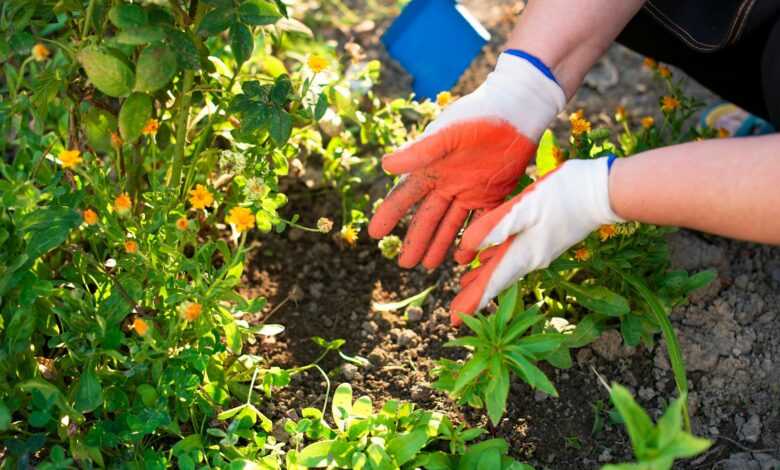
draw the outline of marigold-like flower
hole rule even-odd
[[[148,323],[144,320],[140,318],[135,318],[133,322],[133,328],[137,335],[142,336],[142,337],[146,335],[149,329]]]
[[[569,117],[570,122],[577,120],[585,119],[584,113],[584,109],[580,109],[575,112],[570,114]]]
[[[245,207],[234,207],[229,211],[228,215],[225,219],[229,224],[233,225],[238,232],[244,232],[254,227],[255,223],[255,216],[251,211],[251,210]]]
[[[645,57],[643,61],[643,66],[651,70],[652,70],[656,69],[658,65],[656,61],[653,59],[649,57]]]
[[[655,122],[654,118],[651,116],[647,116],[641,119],[641,124],[643,128],[648,129],[654,126]]]
[[[574,258],[578,261],[584,262],[591,258],[591,253],[589,249],[585,247],[580,247],[582,248],[577,249],[574,254]]]
[[[619,123],[625,122],[627,119],[627,114],[626,110],[624,106],[621,105],[616,108],[615,115],[615,120]]]
[[[321,56],[317,55],[311,55],[308,60],[307,63],[309,67],[313,72],[318,73],[323,71],[327,69],[329,64],[327,59]]]
[[[318,219],[317,223],[317,227],[320,232],[324,233],[328,233],[332,230],[333,226],[333,221],[330,219],[323,217]]]
[[[150,118],[143,127],[142,132],[143,135],[156,135],[159,128],[159,120],[152,118]]]
[[[441,107],[444,107],[448,105],[453,99],[452,93],[448,91],[445,91],[438,93],[436,99],[437,104]]]
[[[201,314],[202,310],[202,305],[198,303],[189,302],[182,305],[181,312],[182,317],[186,320],[191,322],[197,320]]]
[[[89,225],[93,225],[97,223],[98,221],[98,217],[97,213],[93,210],[88,208],[88,209],[84,210],[82,214],[84,222]]]
[[[38,43],[33,46],[31,54],[35,61],[41,62],[47,60],[50,56],[51,52],[43,43]]]
[[[350,225],[346,225],[341,228],[340,234],[341,240],[345,242],[348,246],[355,246],[357,242],[358,238],[358,233],[356,229]]]
[[[380,250],[383,256],[388,259],[393,259],[400,254],[402,243],[401,239],[395,235],[388,235],[380,240],[378,244]]]
[[[178,219],[177,218],[176,225],[177,229],[184,231],[188,229],[189,225],[189,221],[186,217],[182,217]]]
[[[116,132],[111,132],[110,138],[112,147],[115,149],[120,149],[123,144],[123,140],[120,135]]]
[[[197,184],[194,189],[190,191],[190,196],[189,200],[192,206],[196,209],[203,209],[206,207],[211,205],[214,201],[213,196],[203,184]]]
[[[603,242],[608,240],[616,235],[616,230],[615,226],[610,224],[611,225],[602,225],[598,231],[600,239]]]
[[[591,124],[588,120],[584,119],[575,119],[571,121],[572,130],[571,128],[571,134],[576,137],[580,135],[591,131]]]
[[[680,101],[676,97],[672,96],[663,96],[661,107],[663,111],[667,113],[671,112],[676,109],[678,109],[680,105]]]
[[[731,134],[729,130],[724,128],[718,128],[717,131],[717,137],[720,138],[727,138],[731,136]]]
[[[81,153],[77,148],[72,150],[64,150],[60,152],[58,156],[62,167],[67,169],[68,168],[74,168],[84,160],[81,157]]]
[[[125,215],[131,210],[132,206],[132,201],[127,193],[121,193],[115,198],[114,205],[114,210],[120,215]]]
[[[137,253],[138,247],[137,243],[135,240],[129,239],[124,242],[125,251],[129,254],[133,254]]]
[[[671,70],[666,66],[662,65],[658,67],[658,72],[660,76],[664,78],[668,78],[672,76]]]

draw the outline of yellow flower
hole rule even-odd
[[[198,319],[202,311],[202,305],[198,303],[186,303],[182,306],[181,313],[182,317],[186,320],[192,322]]]
[[[668,78],[672,76],[670,69],[666,66],[662,65],[658,67],[658,72],[660,76],[664,78]]]
[[[197,184],[194,189],[190,191],[190,197],[189,199],[192,206],[197,209],[203,209],[213,203],[213,196],[203,184]]]
[[[650,57],[646,57],[643,62],[643,66],[647,68],[652,70],[656,69],[658,65],[656,61]]]
[[[63,168],[73,168],[83,161],[81,157],[81,152],[77,149],[72,150],[64,150],[60,152],[59,157],[60,162]]]
[[[437,104],[441,107],[444,107],[448,105],[453,99],[452,93],[448,91],[445,91],[438,93],[436,99]]]
[[[89,225],[93,225],[97,223],[98,222],[98,218],[97,214],[94,210],[90,209],[85,209],[82,214],[84,222]]]
[[[627,113],[625,107],[621,105],[616,108],[615,114],[615,118],[617,122],[621,123],[626,121],[627,119]]]
[[[587,132],[591,132],[591,123],[587,120],[582,118],[578,118],[571,121],[571,127],[572,125],[571,134],[575,137]]]
[[[179,230],[183,231],[187,230],[189,226],[189,222],[187,218],[185,217],[180,217],[176,222],[176,226]]]
[[[731,134],[730,131],[724,128],[718,128],[717,130],[717,134],[718,138],[726,138],[730,137]]]
[[[114,209],[119,215],[123,215],[128,213],[132,206],[132,201],[127,193],[121,193],[115,198],[114,205]]]
[[[43,43],[38,43],[33,46],[32,51],[32,56],[36,61],[41,62],[47,60],[50,56],[50,51]]]
[[[241,207],[233,207],[230,211],[225,220],[230,224],[232,224],[238,232],[244,232],[254,227],[255,223],[255,217],[249,208]]]
[[[655,122],[653,117],[651,116],[647,116],[641,119],[641,125],[646,129],[648,129],[654,126]]]
[[[587,248],[583,247],[576,250],[574,256],[575,259],[582,262],[587,261],[591,256],[590,250]]]
[[[320,232],[324,233],[328,233],[332,230],[333,226],[333,221],[327,218],[323,217],[317,220],[317,227]]]
[[[350,225],[346,225],[342,227],[340,232],[340,236],[343,241],[350,246],[355,246],[358,239],[358,232]]]
[[[119,134],[116,132],[112,132],[110,136],[111,144],[113,148],[118,149],[123,145],[123,141]]]
[[[149,327],[148,323],[144,320],[140,318],[135,318],[133,322],[133,329],[138,335],[143,337],[147,334]]]
[[[570,114],[569,118],[570,122],[573,122],[577,120],[584,120],[585,118],[583,109],[580,109],[575,112],[571,114]]]
[[[135,240],[129,239],[124,242],[125,251],[129,254],[134,254],[137,252],[138,248],[137,242]]]
[[[307,63],[309,67],[313,72],[318,73],[323,71],[327,69],[328,65],[328,60],[322,56],[316,55],[311,55],[308,60]]]
[[[679,108],[680,104],[679,100],[673,96],[663,96],[661,107],[663,111],[667,113]]]
[[[150,118],[143,127],[142,131],[143,135],[156,135],[159,128],[159,124],[158,119]]]
[[[603,225],[598,229],[599,236],[602,242],[606,241],[616,235],[616,229],[614,225]]]

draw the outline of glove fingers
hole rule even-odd
[[[520,232],[530,225],[532,221],[532,215],[530,211],[524,209],[528,206],[522,203],[532,192],[527,190],[489,212],[477,221],[469,225],[464,234],[461,241],[461,246],[464,251],[475,251],[490,245],[502,243],[510,237]]]
[[[477,253],[475,250],[465,250],[461,242],[456,249],[454,254],[454,258],[457,263],[462,265],[470,263],[475,257]],[[490,208],[482,209],[478,209],[472,212],[472,216],[469,222],[469,226],[474,223],[494,208]]]
[[[381,238],[389,234],[399,221],[407,212],[411,207],[430,192],[431,187],[421,178],[412,175],[404,178],[393,188],[377,210],[370,222],[368,229],[369,235],[373,238]]]
[[[451,135],[453,131],[452,127],[447,127],[429,135],[425,135],[410,144],[403,146],[395,152],[382,158],[382,168],[389,173],[399,175],[397,174],[409,173],[429,165],[435,161],[449,153],[449,143],[453,141]]]
[[[476,277],[468,281],[467,286],[456,296],[451,305],[451,323],[455,326],[459,326],[462,321],[459,317],[459,314],[464,314],[471,315],[476,311],[484,307],[484,306],[491,297],[486,297],[486,290],[493,284],[492,279],[497,273],[498,268],[506,269],[505,256],[512,245],[514,238],[511,238],[498,247],[494,254],[487,263],[476,270],[480,273],[475,275]]]
[[[439,224],[451,203],[451,199],[448,199],[433,191],[422,203],[417,210],[412,220],[406,235],[398,262],[399,266],[406,268],[411,268],[418,264],[427,250],[434,233]]]
[[[439,266],[444,260],[449,249],[468,215],[469,210],[456,203],[451,204],[439,226],[427,252],[424,257],[422,263],[427,269],[433,269]]]
[[[465,274],[461,278],[460,282],[461,288],[464,288],[476,278],[478,273],[482,272],[484,270],[485,266],[490,260],[492,258],[501,251],[503,245],[498,245],[489,248],[479,253],[478,257],[479,257],[480,266]]]

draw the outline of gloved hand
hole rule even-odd
[[[467,250],[487,249],[479,255],[481,266],[461,277],[461,291],[451,304],[451,319],[454,326],[461,323],[458,313],[472,314],[480,309],[512,283],[532,271],[546,267],[570,247],[579,242],[602,225],[624,221],[611,208],[608,189],[609,157],[592,160],[570,160],[532,184],[521,193],[471,224],[462,237],[461,247]]]
[[[388,234],[411,207],[422,200],[407,231],[399,261],[400,266],[410,268],[422,262],[429,270],[441,264],[470,211],[489,209],[498,206],[513,189],[535,152],[536,142],[549,123],[565,104],[565,95],[548,69],[539,60],[520,51],[507,51],[501,55],[495,69],[476,91],[459,99],[447,108],[430,124],[419,138],[383,159],[383,168],[389,173],[403,175],[373,216],[368,229],[370,236],[380,238]],[[474,253],[458,253],[457,258],[473,258]]]

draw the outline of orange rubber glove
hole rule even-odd
[[[565,95],[547,68],[538,59],[519,51],[507,51],[501,55],[495,69],[476,91],[459,99],[447,108],[430,124],[419,138],[383,159],[383,168],[390,174],[403,175],[373,216],[368,229],[370,236],[380,238],[386,236],[413,205],[420,203],[408,229],[399,259],[399,266],[410,268],[421,262],[427,269],[433,269],[442,263],[458,232],[471,211],[477,211],[476,218],[485,210],[498,206],[513,189],[535,152],[537,139],[565,104]],[[473,258],[474,252],[456,252],[456,259],[465,260]]]

